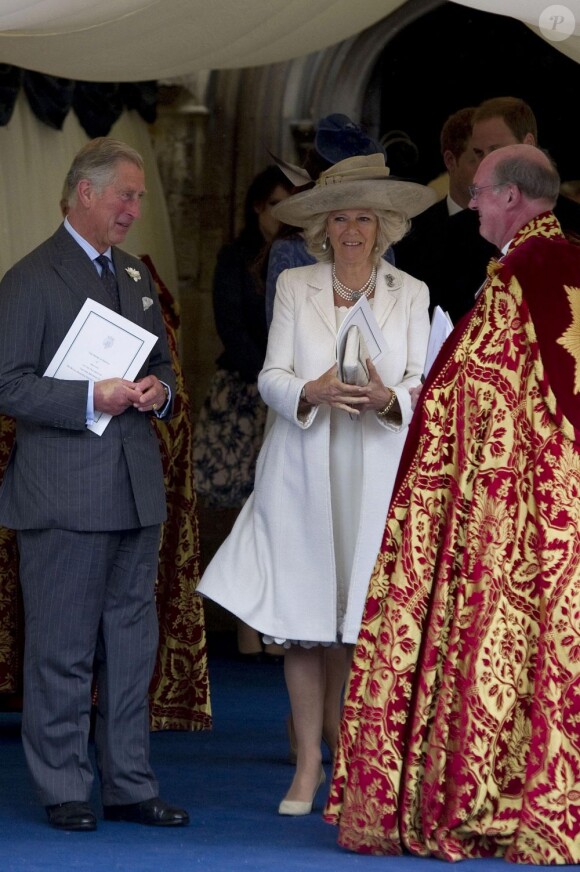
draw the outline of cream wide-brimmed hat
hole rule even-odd
[[[436,201],[436,195],[433,189],[417,183],[390,178],[383,154],[372,154],[344,159],[323,172],[311,188],[291,195],[272,208],[272,215],[284,223],[298,227],[305,227],[314,216],[343,209],[391,210],[402,213],[408,218],[416,216]]]

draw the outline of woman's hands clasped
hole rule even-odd
[[[369,382],[364,386],[351,385],[340,381],[336,364],[334,365],[317,379],[306,383],[305,388],[306,402],[310,405],[327,405],[347,412],[352,415],[358,415],[366,411],[377,411],[385,407],[391,396],[389,388],[385,387],[372,361],[368,358],[366,362],[369,374]]]

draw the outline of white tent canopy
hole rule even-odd
[[[173,78],[201,70],[247,67],[274,63],[318,51],[354,35],[379,21],[404,4],[407,0],[239,0],[2,0],[0,7],[0,62],[71,79],[106,82],[132,81]],[[565,5],[550,6],[548,0],[459,0],[461,5],[509,16],[523,21],[573,59],[580,61],[580,0],[566,0]],[[564,11],[562,19],[555,13]]]
[[[0,63],[74,80],[101,82],[122,82],[175,79],[218,68],[254,67],[302,57],[355,36],[409,2],[417,11],[419,0],[180,0],[0,0]],[[0,179],[0,274],[48,235],[61,220],[58,207],[63,177],[73,155],[88,138],[74,113],[68,113],[62,130],[53,130],[35,118],[24,94],[20,93],[10,122],[0,129],[1,172]],[[136,253],[149,253],[170,289],[178,288],[170,225],[154,150],[146,123],[134,112],[124,112],[110,133],[132,144],[144,155],[147,166],[148,203],[142,218],[127,240],[127,247]],[[536,28],[550,0],[462,0],[461,5],[511,16]],[[566,0],[567,19],[575,18],[573,33],[553,45],[580,61],[580,0]],[[432,8],[434,0],[424,0]]]

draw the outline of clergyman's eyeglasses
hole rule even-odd
[[[471,199],[476,200],[481,192],[487,189],[494,188],[500,188],[504,186],[509,183],[497,183],[483,186],[479,186],[473,185],[469,186],[468,189]]]

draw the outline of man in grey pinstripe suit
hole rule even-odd
[[[22,736],[29,769],[52,826],[65,830],[94,830],[97,819],[89,803],[94,778],[88,750],[93,675],[97,686],[96,755],[105,818],[163,826],[187,824],[188,813],[161,800],[149,759],[148,687],[154,666],[158,635],[154,590],[161,524],[167,516],[161,459],[150,415],[166,418],[171,414],[174,377],[156,290],[145,264],[117,248],[138,216],[145,191],[143,158],[127,145],[102,137],[87,144],[74,159],[65,184],[70,194],[68,217],[54,235],[10,269],[0,284],[0,412],[16,418],[16,441],[0,491],[0,524],[17,531],[25,620],[24,690]],[[115,378],[92,382],[42,377],[44,372],[87,297],[113,308],[159,338],[135,382]],[[88,428],[98,411],[113,416],[101,437]],[[101,254],[108,260],[94,263]]]

